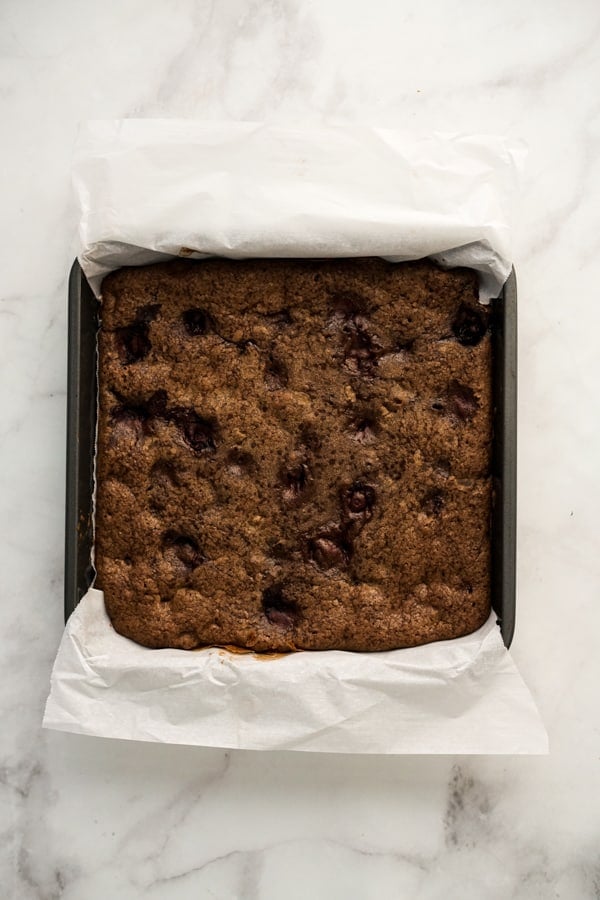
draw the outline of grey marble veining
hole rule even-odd
[[[591,0],[489,4],[467,0],[419,4],[330,0],[226,0],[120,0],[99,4],[5,0],[0,7],[1,219],[0,262],[0,454],[2,646],[0,661],[0,895],[7,898],[86,900],[101,898],[360,898],[590,900],[600,896],[600,720],[598,703],[600,607],[598,547],[598,331],[600,139],[600,8]],[[70,158],[79,119],[124,116],[176,116],[260,119],[285,122],[356,121],[426,130],[503,132],[527,140],[529,153],[514,241],[520,296],[519,597],[514,655],[550,729],[549,758],[386,758],[244,753],[104,741],[40,731],[41,713],[61,629],[66,345],[65,282],[75,249],[75,216],[69,181]]]

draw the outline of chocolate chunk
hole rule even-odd
[[[300,495],[304,492],[308,483],[310,473],[306,463],[300,462],[288,469],[283,475],[285,486],[283,495],[286,500],[291,501],[297,500]]]
[[[459,343],[465,346],[475,346],[481,341],[487,330],[487,325],[486,316],[483,309],[479,310],[461,303],[452,325],[452,331]]]
[[[201,452],[215,449],[215,443],[211,424],[196,415],[189,415],[184,425],[184,435],[186,440],[192,448],[197,452]]]
[[[348,487],[342,490],[341,494],[343,511],[345,518],[352,520],[357,520],[368,521],[372,516],[372,509],[375,502],[375,491],[372,486],[358,481]]]
[[[185,328],[189,335],[194,336],[202,335],[208,332],[211,322],[210,317],[202,308],[193,308],[185,311],[182,317]]]
[[[134,439],[136,443],[141,442],[152,430],[148,412],[146,407],[121,403],[111,409],[110,416],[113,426],[113,432],[111,438],[111,444],[118,444],[123,439]]]
[[[130,406],[122,404],[112,408],[110,415],[113,423],[124,424],[136,428],[144,423],[148,417],[146,410],[140,407]]]
[[[190,570],[194,569],[204,561],[204,557],[200,551],[198,543],[193,537],[185,534],[170,530],[163,536],[163,545],[166,551],[171,551],[184,566]]]
[[[353,421],[352,425],[353,433],[350,435],[353,440],[360,444],[370,444],[375,442],[376,438],[376,425],[373,419],[367,418],[360,418]]]
[[[442,457],[437,459],[434,465],[434,467],[436,474],[444,478],[448,478],[451,473],[451,464],[449,458]]]
[[[264,614],[271,624],[284,628],[292,628],[297,620],[298,614],[297,604],[285,599],[283,585],[276,584],[268,588],[263,592],[262,599],[262,603]]]
[[[424,496],[421,506],[424,512],[429,516],[439,516],[444,507],[445,503],[443,492],[433,490]]]
[[[348,565],[351,553],[351,546],[344,532],[338,526],[333,526],[308,539],[307,544],[308,557],[322,569],[344,568]]]
[[[156,319],[161,309],[161,304],[150,304],[137,308],[135,319],[137,323],[149,324]]]
[[[216,428],[214,424],[198,415],[193,409],[177,408],[171,411],[169,416],[180,429],[187,444],[197,453],[211,452],[216,449]]]
[[[351,372],[369,373],[378,364],[379,352],[379,348],[370,337],[370,336],[362,332],[356,332],[351,334],[347,343],[345,351],[345,365]]]
[[[346,566],[348,562],[348,558],[347,554],[341,546],[329,537],[321,536],[311,540],[310,545],[311,558],[322,568],[328,569],[334,567],[342,567]]]
[[[114,394],[121,402],[111,410],[111,418],[116,426],[123,426],[134,431],[138,439],[152,432],[152,419],[165,417],[168,398],[166,391],[160,390],[152,394],[148,401],[130,402],[120,395]]]
[[[126,365],[133,364],[140,361],[146,357],[150,351],[152,346],[149,337],[149,328],[147,324],[143,323],[137,323],[132,325],[116,329],[115,333],[117,341],[117,350],[122,363]]]
[[[253,456],[248,452],[243,450],[239,447],[232,447],[227,454],[227,461],[231,474],[237,475],[241,475],[245,472],[252,471],[255,466],[255,461]]]
[[[354,315],[363,315],[367,307],[367,301],[363,296],[356,292],[345,290],[335,291],[331,294],[331,299],[329,305],[330,315],[334,323],[342,323],[344,320],[351,319]]]
[[[278,328],[285,328],[291,325],[293,321],[288,309],[284,309],[277,312],[267,314],[267,321]]]
[[[289,557],[292,551],[292,549],[286,541],[282,540],[279,540],[270,546],[270,555],[275,559],[285,559]]]
[[[408,353],[412,351],[415,343],[415,338],[410,339],[401,337],[396,339],[394,346],[394,353]]]
[[[354,373],[369,374],[378,363],[378,359],[382,354],[382,347],[378,340],[369,332],[366,320],[362,316],[354,315],[343,328],[346,334],[346,343],[344,353],[344,363],[347,368]]]
[[[247,353],[251,349],[257,350],[259,349],[256,343],[250,339],[243,339],[234,343],[243,354]]]
[[[145,406],[149,417],[164,418],[167,416],[167,410],[168,396],[165,390],[161,389],[153,393],[147,402]]]
[[[267,388],[272,391],[281,389],[286,387],[288,383],[288,373],[285,364],[280,360],[270,354],[265,370],[265,380]]]
[[[471,388],[455,380],[449,382],[447,394],[448,400],[448,410],[458,418],[463,421],[470,420],[475,414],[479,406],[475,393]]]

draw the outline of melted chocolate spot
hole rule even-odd
[[[272,607],[264,611],[268,619],[273,624],[285,628],[292,628],[295,622],[295,615],[291,609],[290,610],[280,609]]]
[[[485,314],[482,310],[478,310],[465,304],[461,304],[452,324],[452,331],[459,343],[465,346],[475,346],[481,341],[487,330],[487,323]]]
[[[155,392],[147,401],[134,404],[123,401],[111,411],[111,417],[117,423],[122,422],[128,424],[144,434],[150,433],[152,420],[157,419],[174,422],[181,431],[185,441],[195,452],[200,453],[216,450],[217,427],[213,422],[199,416],[193,409],[181,408],[168,409],[168,396],[166,391],[161,389]],[[116,393],[117,399],[122,400],[120,396]]]
[[[111,418],[117,427],[122,426],[134,431],[138,439],[152,432],[152,419],[164,417],[166,413],[166,405],[169,399],[165,390],[158,390],[148,400],[137,403],[132,403],[116,395],[122,402],[111,410]]]
[[[167,416],[167,410],[168,396],[165,390],[161,389],[152,394],[146,404],[146,407],[149,417],[164,418]]]
[[[376,439],[376,424],[371,418],[362,418],[360,419],[356,419],[352,424],[354,432],[351,436],[351,438],[360,444],[368,444],[373,443]]]
[[[307,543],[308,557],[321,568],[327,570],[333,568],[344,568],[348,565],[352,548],[343,531],[336,526],[326,530],[314,537],[308,539]]]
[[[332,293],[329,307],[331,317],[335,320],[340,321],[351,318],[355,315],[361,315],[365,311],[367,304],[366,299],[356,292],[348,291],[339,291]]]
[[[270,555],[275,559],[284,559],[289,557],[292,551],[291,547],[287,545],[284,541],[280,540],[272,545],[270,549]]]
[[[139,323],[148,324],[156,319],[161,309],[161,304],[150,304],[139,308],[136,312],[135,322]]]
[[[439,458],[434,465],[436,473],[445,478],[449,477],[451,473],[451,464],[448,458]]]
[[[421,505],[424,512],[429,516],[439,516],[443,509],[445,504],[444,494],[440,491],[432,491],[424,497]]]
[[[288,383],[288,374],[286,365],[271,354],[265,370],[265,380],[267,388],[272,391],[281,389],[286,387]]]
[[[375,339],[365,331],[356,330],[350,332],[346,343],[344,363],[349,370],[354,373],[369,374],[378,364],[378,360],[381,355],[381,347]]]
[[[245,471],[252,470],[254,467],[254,457],[248,452],[243,450],[239,447],[234,447],[227,453],[227,461],[232,474],[240,475]]]
[[[470,420],[475,414],[479,406],[475,393],[470,387],[462,384],[456,380],[452,380],[449,384],[447,393],[448,399],[448,407],[449,411],[462,421]]]
[[[347,565],[348,559],[347,555],[343,548],[333,540],[327,537],[321,536],[311,540],[310,545],[311,558],[322,568],[328,569],[334,567],[342,567]]]
[[[115,424],[122,424],[128,426],[137,430],[143,426],[147,418],[147,411],[141,407],[137,407],[123,404],[112,408],[110,413],[111,419]]]
[[[126,365],[133,364],[140,361],[146,357],[150,351],[152,346],[149,337],[149,326],[145,323],[137,323],[132,325],[116,329],[115,333],[117,341],[117,346],[119,357],[122,363]]]
[[[267,318],[271,324],[279,328],[284,328],[290,326],[293,321],[291,316],[287,308],[282,310],[268,314]]]
[[[184,326],[189,335],[194,336],[203,335],[209,330],[211,323],[209,315],[202,308],[192,308],[185,311],[182,315]]]
[[[171,530],[166,532],[163,538],[163,545],[166,551],[171,551],[176,557],[187,569],[192,570],[205,561],[200,551],[198,543],[193,537]]]
[[[256,343],[250,339],[244,339],[234,343],[242,353],[246,353],[250,349],[259,349]]]
[[[150,434],[152,429],[149,414],[145,405],[135,405],[127,403],[122,403],[117,406],[113,407],[110,413],[111,420],[114,426],[111,438],[111,443],[117,442],[121,439],[127,437],[133,437],[136,442],[141,441],[142,438]]]
[[[214,424],[198,415],[193,409],[177,408],[170,412],[169,416],[181,430],[184,440],[195,453],[213,452],[216,448],[216,429]]]
[[[411,352],[413,348],[415,343],[415,339],[398,338],[395,343],[393,352],[398,353],[407,353]]]
[[[286,600],[284,594],[282,585],[276,584],[268,588],[263,592],[262,599],[262,603],[264,614],[271,624],[284,628],[292,628],[297,620],[298,614],[297,605],[293,602]]]
[[[342,490],[342,504],[344,515],[349,520],[366,522],[372,518],[372,511],[375,501],[375,491],[373,487],[357,480],[349,487]]]
[[[285,486],[283,494],[284,498],[289,501],[297,500],[306,488],[310,477],[309,469],[306,463],[301,462],[293,466],[284,473],[284,480]]]

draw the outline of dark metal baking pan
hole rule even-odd
[[[97,393],[97,338],[99,305],[79,265],[76,261],[70,272],[68,288],[68,332],[66,486],[64,600],[65,622],[91,585],[95,574],[92,563],[94,466]]]
[[[97,378],[97,354],[96,341],[99,305],[79,265],[76,261],[70,272],[68,306],[68,381],[65,566],[65,621],[93,582],[94,572],[92,561],[93,531],[92,511],[94,478]],[[492,522],[492,604],[499,618],[502,635],[507,647],[513,638],[515,621],[516,525],[517,333],[517,290],[514,269],[499,299],[495,301],[493,337],[494,343],[494,445],[492,469],[494,499]]]

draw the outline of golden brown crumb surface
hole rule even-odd
[[[120,270],[105,278],[99,339],[99,418],[97,472],[96,568],[115,630],[151,648],[232,644],[257,650],[328,649],[371,651],[411,646],[470,633],[484,622],[490,610],[490,536],[491,353],[488,310],[478,304],[476,275],[466,270],[444,271],[427,262],[395,264],[367,259],[323,261],[184,261]]]

